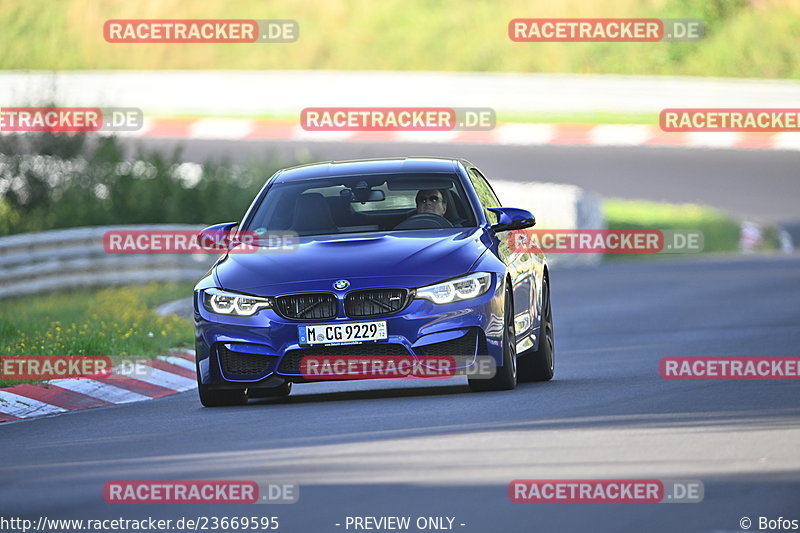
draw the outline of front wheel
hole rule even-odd
[[[554,335],[549,280],[545,280],[543,284],[543,298],[542,317],[540,329],[540,339],[536,350],[528,350],[520,354],[518,363],[519,367],[519,379],[523,382],[548,381],[554,377],[554,362],[555,356]]]
[[[495,375],[489,379],[477,377],[469,379],[469,387],[474,392],[509,390],[515,389],[517,382],[517,371],[516,338],[514,324],[513,302],[510,287],[506,287],[504,305],[504,322],[502,343],[503,357],[503,365],[497,367]]]
[[[196,362],[196,371],[198,388],[198,392],[201,404],[205,407],[218,407],[239,405],[243,405],[247,403],[247,395],[245,389],[221,390],[212,390],[208,385],[201,383],[199,368],[199,363]]]
[[[201,403],[205,407],[217,407],[243,405],[247,403],[247,396],[244,389],[226,390],[212,390],[206,385],[198,384],[198,390]]]

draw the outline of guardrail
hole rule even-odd
[[[602,199],[599,195],[588,192],[578,186],[552,183],[530,182],[516,182],[500,180],[492,180],[492,186],[504,206],[524,208],[532,212],[537,220],[536,229],[605,229],[606,225],[602,210]],[[552,253],[547,256],[548,265],[553,266],[594,265],[602,261],[602,254],[590,253]]]
[[[103,235],[110,230],[200,230],[203,226],[175,224],[171,225],[148,225],[87,227],[14,235],[0,238],[0,298],[4,298],[51,291],[84,287],[147,283],[155,281],[172,282],[198,280],[209,268],[217,256],[206,254],[189,255],[181,254],[151,254],[119,255],[106,253],[103,246]]]

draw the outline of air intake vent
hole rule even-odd
[[[359,345],[350,345],[327,347],[317,347],[305,349],[295,350],[287,352],[281,361],[278,372],[288,374],[301,374],[301,359],[306,356],[338,356],[346,359],[349,356],[355,357],[364,356],[374,357],[379,356],[404,356],[409,355],[408,351],[402,344],[386,343],[368,343]]]
[[[218,344],[217,350],[224,375],[229,378],[250,379],[260,379],[273,371],[279,357],[274,356],[245,353],[230,350],[222,344]]]
[[[348,294],[345,300],[345,304],[346,314],[351,317],[363,318],[364,317],[378,317],[395,313],[405,308],[409,301],[409,291],[406,289],[400,289],[390,288],[388,289],[371,289],[354,291]]]
[[[476,352],[476,348],[477,332],[473,330],[463,336],[456,339],[414,348],[416,354],[422,356],[473,356]]]
[[[337,300],[335,296],[329,293],[306,293],[277,297],[275,309],[277,313],[285,318],[300,320],[314,320],[331,319],[336,317],[338,309]]]

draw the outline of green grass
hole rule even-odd
[[[638,200],[606,199],[604,203],[604,214],[609,229],[699,230],[703,232],[704,240],[703,253],[722,252],[734,252],[738,250],[740,231],[739,222],[721,211],[709,207],[692,204],[672,204]],[[640,259],[658,257],[670,257],[678,254],[606,254],[606,259]]]
[[[93,355],[135,357],[151,357],[163,354],[169,349],[182,346],[189,347],[194,343],[191,323],[174,315],[159,317],[153,309],[156,305],[191,295],[192,285],[187,283],[175,284],[152,284],[148,285],[100,289],[77,290],[47,295],[36,295],[4,300],[0,306],[0,355]],[[25,381],[4,379],[0,376],[0,387],[14,385]]]
[[[545,112],[533,113],[498,113],[497,120],[498,124],[503,123],[535,123],[558,124],[584,124],[589,125],[612,124],[659,125],[659,117],[658,113],[634,112],[629,113],[619,112],[557,112],[549,113]]]
[[[568,0],[556,2],[549,0],[436,0],[320,0],[301,2],[294,0],[235,0],[204,2],[197,0],[142,0],[136,3],[119,0],[11,0],[0,3],[0,20],[3,30],[0,40],[0,68],[46,70],[93,69],[289,69],[468,71],[595,74],[674,75],[773,78],[800,78],[800,4],[795,0]],[[510,41],[506,30],[511,19],[530,17],[635,17],[698,18],[704,21],[707,34],[702,41],[686,43],[518,43]],[[105,42],[102,31],[104,21],[114,18],[215,18],[296,19],[300,25],[299,41],[288,44],[114,44]]]

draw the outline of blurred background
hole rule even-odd
[[[96,285],[167,282],[171,289],[143,293],[141,301],[154,306],[153,294],[184,294],[212,259],[126,263],[105,256],[98,240],[107,225],[184,224],[194,227],[240,219],[266,177],[281,167],[320,160],[416,155],[468,158],[488,174],[506,204],[522,202],[536,214],[540,227],[700,229],[705,233],[705,253],[791,253],[800,238],[799,134],[662,133],[658,127],[659,110],[669,107],[796,107],[800,99],[800,2],[793,0],[588,0],[425,1],[421,0],[231,1],[0,0],[0,106],[130,106],[144,111],[143,128],[124,134],[1,133],[0,145],[0,298]],[[438,135],[434,132],[384,134],[302,131],[297,120],[302,107],[323,106],[487,106],[496,110],[497,128],[485,134]],[[691,18],[704,22],[705,38],[696,42],[622,43],[518,43],[508,39],[509,20],[530,17]],[[103,24],[109,19],[292,19],[299,23],[299,40],[280,44],[123,44],[104,41]],[[65,346],[45,335],[59,319],[45,303],[23,328],[18,317],[28,306],[8,307],[0,316],[5,353],[58,352]],[[95,346],[99,353],[129,351],[122,337],[131,325],[109,323],[106,341]],[[554,257],[556,263],[654,259],[637,255]],[[155,354],[180,340],[165,334],[161,344],[150,337],[135,349]],[[79,233],[42,234],[70,228],[89,228]],[[60,253],[53,252],[53,242],[65,242]],[[192,342],[187,326],[181,342]]]
[[[232,69],[281,70],[358,70],[549,73],[696,76],[779,79],[800,77],[800,55],[796,39],[800,31],[800,4],[793,0],[613,0],[598,3],[591,0],[506,0],[502,1],[412,0],[332,0],[315,2],[239,0],[212,2],[169,0],[144,0],[134,3],[121,0],[3,1],[0,6],[4,45],[0,51],[0,68],[5,70]],[[282,46],[259,46],[187,44],[106,45],[101,37],[103,22],[112,19],[226,19],[237,18],[298,20],[301,34],[298,42]],[[707,37],[700,43],[624,43],[547,43],[523,47],[507,38],[508,20],[527,17],[662,18],[695,18],[704,21]]]
[[[109,479],[261,479],[302,484],[301,504],[254,508],[253,514],[279,514],[282,531],[343,531],[346,516],[452,515],[463,531],[537,531],[738,531],[741,515],[796,518],[800,491],[798,381],[670,381],[659,377],[659,360],[677,356],[797,356],[800,339],[800,132],[663,132],[658,117],[664,108],[800,108],[800,0],[0,0],[0,108],[23,106],[134,107],[144,119],[136,131],[68,134],[0,131],[0,355],[106,355],[117,358],[152,358],[154,384],[86,379],[62,400],[66,409],[106,406],[63,416],[55,398],[64,381],[32,385],[0,376],[0,433],[14,460],[0,466],[0,516],[77,518],[242,516],[244,506],[108,505],[101,495]],[[252,406],[204,411],[191,391],[150,402],[137,400],[194,388],[192,288],[216,258],[210,255],[122,255],[105,253],[102,235],[110,229],[193,229],[240,219],[267,178],[279,168],[316,161],[429,155],[468,159],[488,177],[504,205],[532,210],[539,228],[701,230],[705,251],[694,254],[548,254],[557,347],[556,379],[495,394],[468,394],[466,382],[445,384],[405,380],[298,384],[288,399],[254,399]],[[526,478],[702,480],[706,501],[697,505],[521,505],[508,502],[509,480]],[[514,43],[507,33],[512,18],[696,18],[704,23],[704,39],[692,42],[610,43]],[[303,107],[492,107],[498,123],[488,131],[317,132],[304,130],[298,121]],[[108,19],[238,19],[295,20],[300,38],[288,43],[208,44],[108,43],[102,29]]]

